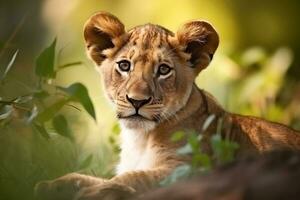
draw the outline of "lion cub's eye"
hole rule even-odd
[[[161,75],[166,75],[170,73],[172,69],[172,68],[165,64],[161,64],[158,69],[158,74]]]
[[[130,69],[131,64],[130,63],[128,60],[122,60],[117,62],[118,66],[119,69],[124,72],[128,72]]]

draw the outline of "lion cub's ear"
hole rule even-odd
[[[91,59],[94,60],[97,65],[100,65],[103,60],[108,57],[111,56],[122,46],[126,39],[126,34],[124,26],[117,17],[109,13],[105,12],[99,12],[90,17],[85,24],[84,31],[84,36],[86,44],[87,52]]]
[[[189,60],[192,65],[195,69],[195,73],[198,74],[202,70],[207,67],[212,59],[215,52],[218,46],[219,42],[219,38],[217,33],[213,27],[208,23],[204,21],[192,21],[185,24],[178,30],[176,35],[179,45],[183,48],[186,53],[190,54],[190,58]]]

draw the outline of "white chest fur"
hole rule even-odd
[[[136,170],[145,170],[153,168],[155,164],[155,150],[149,143],[149,138],[148,134],[143,132],[139,132],[138,130],[135,130],[123,128],[121,134],[121,148],[120,161],[118,165],[116,170],[118,175],[123,173],[126,172]]]

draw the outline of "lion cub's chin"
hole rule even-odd
[[[156,122],[144,119],[119,119],[120,125],[122,129],[130,129],[139,131],[144,132],[148,132],[152,130],[156,127],[157,123]]]

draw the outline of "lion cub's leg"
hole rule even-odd
[[[45,200],[64,200],[73,199],[77,192],[82,188],[86,187],[103,183],[107,180],[99,178],[80,174],[76,173],[71,173],[51,181],[43,181],[38,183],[35,187],[35,194],[38,199]]]
[[[169,174],[170,169],[164,168],[158,168],[153,170],[137,171],[127,172],[123,174],[117,176],[101,184],[88,187],[81,189],[78,194],[73,200],[94,200],[99,199],[103,200],[108,199],[125,199],[131,197],[136,193],[141,193],[146,191],[150,189],[157,184],[161,180]]]

